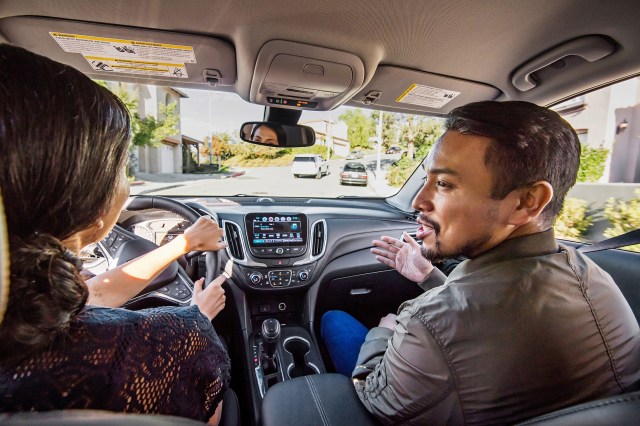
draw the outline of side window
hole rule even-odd
[[[581,162],[576,185],[569,191],[562,212],[554,224],[557,238],[581,241],[597,241],[616,236],[640,227],[640,150],[634,148],[640,144],[640,78],[633,78],[574,98],[552,107],[575,128],[581,147]],[[625,249],[640,252],[640,244]]]

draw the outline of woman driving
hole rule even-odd
[[[77,253],[85,245],[103,239],[115,223],[130,192],[124,171],[130,136],[130,118],[125,106],[111,93],[76,70],[20,48],[2,44],[0,48],[0,118],[0,189],[4,199],[10,250],[11,285],[6,313],[0,328],[0,406],[3,412],[86,408],[135,413],[169,414],[218,423],[222,396],[228,385],[230,368],[228,357],[210,321],[225,305],[222,275],[203,290],[203,279],[196,281],[191,308],[165,307],[136,311],[116,309],[139,292],[173,260],[192,250],[218,250],[227,246],[219,241],[223,232],[211,219],[201,218],[176,239],[148,254],[84,282]]]

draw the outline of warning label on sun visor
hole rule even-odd
[[[395,101],[432,108],[438,109],[444,106],[460,94],[460,92],[438,88],[417,84],[413,84],[399,97]]]
[[[91,55],[143,60],[183,63],[196,63],[195,53],[192,46],[185,46],[142,41],[118,39],[65,33],[51,32],[49,33],[65,52],[74,53],[79,53],[85,55]]]
[[[111,58],[99,56],[93,56],[83,55],[95,71],[116,72],[143,75],[148,75],[181,78],[189,78],[184,64],[180,63],[168,63],[151,61],[131,60],[116,58]]]

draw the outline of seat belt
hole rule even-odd
[[[583,245],[578,248],[578,251],[585,253],[593,252],[623,247],[631,245],[640,244],[640,229],[635,229],[637,230],[630,231],[621,235],[588,245]]]

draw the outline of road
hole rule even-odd
[[[207,196],[245,194],[252,196],[324,197],[333,198],[338,196],[385,197],[397,192],[398,188],[388,187],[383,176],[379,182],[375,181],[375,155],[369,155],[362,159],[356,160],[365,164],[368,170],[369,183],[366,187],[360,186],[340,185],[339,174],[347,160],[335,160],[329,161],[330,174],[319,179],[311,177],[305,178],[294,178],[290,171],[290,166],[276,167],[246,168],[244,175],[225,179],[206,179],[189,182],[177,182],[172,185],[168,183],[167,188],[152,192],[156,195],[192,195]],[[383,167],[391,164],[399,156],[395,155],[383,155],[382,162]],[[145,187],[132,187],[132,194],[143,192]]]

